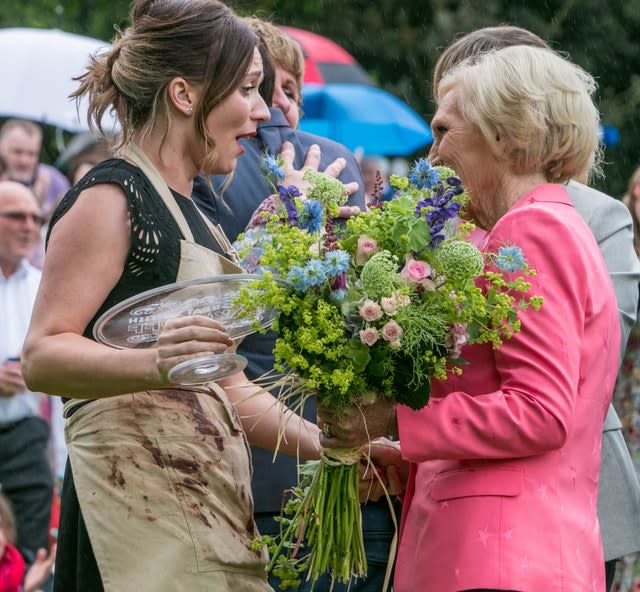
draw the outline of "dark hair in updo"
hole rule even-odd
[[[87,118],[90,126],[104,132],[101,119],[108,110],[114,110],[122,129],[119,147],[129,142],[134,131],[146,132],[162,118],[165,125],[163,140],[167,137],[170,128],[169,103],[166,91],[168,83],[176,77],[182,77],[190,83],[204,87],[203,98],[195,114],[198,130],[206,147],[206,160],[213,159],[214,143],[206,134],[205,123],[207,114],[236,89],[245,75],[252,61],[257,38],[249,28],[228,6],[216,0],[137,0],[133,3],[130,18],[131,25],[115,37],[111,49],[93,56],[86,72],[78,78],[80,86],[71,96],[77,99],[87,94],[89,101]]]

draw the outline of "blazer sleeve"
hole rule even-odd
[[[589,335],[603,341],[590,344],[599,351],[618,350],[608,347],[612,326],[617,346],[618,328],[611,315],[595,315],[592,309],[592,295],[602,291],[602,286],[594,285],[594,277],[610,284],[593,240],[585,225],[580,239],[562,215],[550,215],[544,208],[526,207],[505,216],[491,233],[487,250],[495,251],[504,244],[515,244],[521,247],[530,266],[538,271],[532,282],[531,294],[543,295],[544,302],[540,311],[527,310],[520,313],[523,329],[493,352],[498,388],[490,384],[482,395],[482,381],[488,373],[472,363],[463,370],[463,384],[474,385],[475,394],[456,390],[441,398],[432,398],[427,407],[418,412],[398,405],[398,425],[403,456],[409,461],[420,462],[435,459],[507,459],[540,454],[563,446],[570,429],[578,396],[586,315],[603,318]],[[602,267],[591,275],[594,261]],[[609,313],[613,310],[612,293],[609,285],[610,300]],[[602,355],[601,364],[608,364],[607,355]],[[575,217],[574,209],[565,204],[566,209]]]
[[[624,204],[611,198],[602,202],[594,216],[590,225],[594,233],[611,279],[616,297],[621,326],[621,360],[624,353],[630,332],[636,322],[639,292],[640,270],[640,264],[633,245],[633,238],[632,219],[630,213]]]

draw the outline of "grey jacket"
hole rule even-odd
[[[617,300],[621,324],[621,358],[624,353],[630,332],[636,321],[638,302],[638,283],[640,279],[640,263],[633,247],[632,219],[626,206],[616,199],[572,180],[565,186],[576,209],[588,224],[596,239],[612,281]],[[614,408],[610,406],[604,423],[599,487],[598,514],[602,535],[606,561],[640,550],[640,483],[622,433],[622,426]]]

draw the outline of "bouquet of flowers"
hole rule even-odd
[[[373,201],[367,211],[338,226],[336,216],[348,198],[340,181],[311,170],[304,174],[309,187],[304,198],[296,187],[278,184],[284,176],[278,160],[267,155],[264,163],[275,179],[276,194],[254,216],[249,228],[236,246],[247,267],[261,271],[262,277],[241,296],[241,303],[249,317],[255,308],[267,304],[280,311],[273,327],[279,332],[274,349],[275,369],[284,376],[279,382],[283,399],[316,397],[323,406],[341,410],[369,404],[381,396],[418,410],[428,403],[431,378],[440,379],[463,372],[462,345],[489,342],[496,348],[520,329],[518,310],[542,305],[541,297],[527,295],[530,287],[526,276],[534,274],[517,245],[504,245],[497,253],[483,254],[467,239],[473,225],[458,222],[458,215],[468,196],[455,172],[445,167],[434,167],[425,159],[417,160],[406,177],[390,177],[397,196],[389,202]],[[294,489],[281,518],[281,536],[274,540],[264,537],[271,553],[271,569],[286,585],[296,586],[302,573],[314,582],[326,571],[337,581],[346,582],[366,574],[358,490],[358,464],[363,453],[359,450],[325,450],[321,460],[302,467],[300,485]]]

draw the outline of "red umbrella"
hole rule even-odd
[[[314,83],[318,84],[331,83],[353,83],[373,85],[372,81],[364,70],[349,53],[333,41],[323,36],[304,30],[287,26],[279,27],[301,45],[305,59],[304,83]]]

